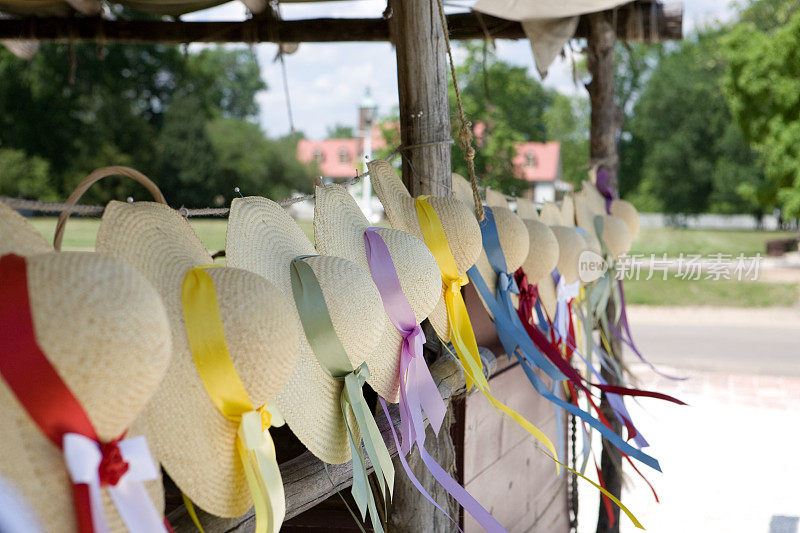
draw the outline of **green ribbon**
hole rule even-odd
[[[316,275],[304,259],[311,256],[299,256],[291,261],[290,272],[292,291],[302,327],[310,346],[322,369],[333,378],[345,383],[339,400],[353,457],[353,481],[351,492],[364,521],[368,512],[376,532],[384,533],[372,492],[369,487],[366,464],[360,443],[356,441],[353,430],[350,425],[348,413],[352,414],[361,433],[364,446],[378,479],[382,497],[386,500],[384,481],[388,485],[390,498],[393,490],[394,470],[390,455],[381,435],[373,415],[363,395],[363,386],[370,377],[369,368],[365,362],[354,369],[333,327],[329,311]]]

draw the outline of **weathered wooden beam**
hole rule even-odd
[[[382,19],[349,19],[327,18],[300,20],[273,21],[266,17],[257,17],[244,21],[214,22],[197,22],[154,20],[109,20],[97,17],[27,17],[21,18],[0,19],[0,39],[19,39],[62,42],[98,41],[111,43],[146,44],[158,43],[173,44],[196,42],[216,43],[237,42],[253,43],[270,42],[346,42],[350,41],[377,42],[390,40],[389,22]],[[682,10],[656,3],[638,2],[618,9],[616,13],[616,30],[618,38],[624,40],[673,40],[682,38]],[[526,38],[520,23],[472,12],[448,15],[451,38],[457,40],[482,39],[488,37],[500,39],[518,39]],[[589,33],[588,17],[584,16],[580,20],[575,38],[586,38]]]
[[[591,105],[590,128],[590,161],[605,168],[611,174],[610,187],[618,193],[618,168],[619,164],[617,140],[622,122],[622,112],[615,100],[614,80],[615,76],[615,54],[616,34],[611,17],[606,13],[590,14],[590,32],[587,45],[587,67],[593,79],[586,85],[590,98]],[[620,452],[614,445],[602,439],[601,472],[607,490],[621,500],[622,478],[622,460]],[[620,533],[620,508],[612,506],[612,514],[608,513],[601,498],[596,533]],[[604,392],[601,399],[601,410],[609,421],[611,429],[619,435],[622,430],[621,423],[614,413]],[[622,352],[621,342],[616,336],[609,336],[613,356],[621,357]],[[604,367],[602,371],[604,380],[614,385],[621,385],[614,373]],[[606,310],[607,319],[613,323],[617,321],[614,303],[610,298]]]

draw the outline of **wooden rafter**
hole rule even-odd
[[[329,18],[277,21],[268,17],[257,17],[244,21],[220,22],[197,22],[154,20],[110,20],[97,17],[27,17],[0,20],[0,39],[19,39],[64,42],[92,41],[137,44],[158,43],[175,44],[195,42],[241,42],[250,43],[273,42],[377,42],[390,40],[389,23],[382,19],[347,19]],[[617,38],[630,41],[657,41],[682,39],[682,10],[658,3],[638,2],[618,9],[616,16]],[[448,23],[452,39],[463,40],[487,38],[512,39],[525,38],[521,23],[470,12],[448,15]],[[589,33],[588,16],[582,16],[575,37],[584,39]]]

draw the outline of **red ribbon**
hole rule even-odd
[[[98,442],[102,455],[98,474],[102,485],[115,485],[128,469],[128,464],[123,460],[117,444],[119,439],[106,443],[100,442],[95,429],[84,409],[47,358],[37,343],[30,305],[25,258],[14,254],[0,256],[0,279],[3,289],[0,293],[0,373],[17,399],[44,435],[60,449],[65,433],[76,433]],[[79,533],[94,533],[90,502],[89,486],[85,484],[73,484],[73,494]]]

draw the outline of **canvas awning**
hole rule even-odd
[[[564,47],[565,43],[571,39],[575,33],[580,15],[607,10],[630,2],[632,0],[478,0],[472,10],[490,15],[520,22],[531,44],[537,69],[542,77],[546,76],[549,67]]]

